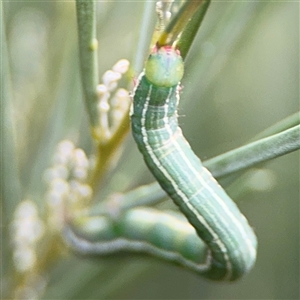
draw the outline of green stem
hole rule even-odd
[[[18,162],[16,154],[16,134],[13,116],[11,80],[9,68],[9,64],[5,32],[3,21],[2,6],[1,2],[0,7],[1,20],[0,25],[0,38],[1,42],[0,53],[0,61],[1,65],[0,72],[1,95],[0,100],[0,111],[1,115],[0,120],[0,137],[1,141],[0,146],[0,152],[1,188],[1,202],[6,213],[4,214],[2,219],[3,225],[8,225],[9,220],[10,220],[15,208],[19,201],[20,193],[20,183],[18,177],[18,168],[17,164]]]
[[[251,141],[257,140],[280,132],[298,125],[300,124],[300,111],[297,112],[281,120],[275,124],[268,128],[264,130],[255,136]]]
[[[166,45],[172,45],[175,40],[176,40],[178,36],[184,29],[186,25],[197,9],[200,7],[204,0],[187,0],[181,7],[177,14],[175,15],[160,36],[157,42],[157,47],[159,48]]]
[[[86,109],[87,109],[93,131],[97,135],[97,130],[99,126],[99,119],[97,107],[98,98],[97,96],[96,89],[99,82],[97,54],[98,43],[96,37],[96,28],[95,5],[95,1],[91,0],[76,0],[78,30],[79,46],[79,51],[81,70],[81,78],[85,99]]]
[[[98,204],[92,209],[91,214],[93,215],[111,213],[116,208],[116,213],[138,206],[152,206],[162,202],[167,195],[157,182],[153,182],[153,183],[146,185],[141,186],[124,194],[113,194],[105,201]]]
[[[185,27],[181,35],[177,44],[177,46],[180,51],[180,52],[183,59],[184,61],[185,59],[198,31],[203,20],[210,3],[210,0],[206,1],[204,1],[200,7],[196,11],[191,19]]]
[[[0,168],[1,172],[0,183],[0,203],[1,209],[0,213],[1,225],[2,227],[0,232],[1,245],[0,250],[2,259],[0,272],[1,282],[4,282],[4,276],[8,276],[11,272],[13,267],[12,254],[12,245],[10,239],[10,227],[14,212],[17,205],[20,201],[21,193],[21,187],[19,179],[18,160],[17,161],[16,148],[17,143],[12,108],[12,95],[8,56],[4,26],[2,1],[0,4],[0,60],[0,89],[1,93],[0,98]],[[2,290],[1,295],[5,296],[4,293],[8,291]]]
[[[237,171],[244,170],[257,164],[289,153],[296,150],[300,149],[300,124],[294,127],[266,138],[264,138],[228,152],[206,161],[205,164],[215,177],[219,178],[228,175]]]
[[[145,54],[145,52],[147,56],[148,54],[149,32],[152,30],[151,25],[152,14],[150,13],[154,11],[155,3],[155,2],[150,1],[146,1],[144,4],[144,8],[141,20],[141,24],[137,40],[138,40],[136,47],[136,51],[133,58],[132,67],[134,71],[139,71],[139,73],[142,69],[144,64]]]

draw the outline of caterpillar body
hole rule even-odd
[[[239,278],[250,270],[255,263],[257,242],[255,234],[245,218],[234,203],[194,153],[186,140],[183,136],[177,120],[177,108],[179,100],[180,81],[183,75],[183,62],[179,52],[170,47],[162,47],[153,52],[149,58],[134,90],[131,111],[132,134],[143,157],[149,169],[162,187],[179,208],[189,222],[183,220],[181,214],[161,211],[155,208],[143,207],[130,208],[117,214],[84,215],[67,222],[64,228],[64,235],[66,243],[78,253],[85,255],[109,255],[119,252],[125,252],[146,253],[187,268],[209,279],[233,281]]]
[[[179,52],[171,47],[167,46],[156,50],[150,55],[143,72],[140,76],[134,91],[131,113],[132,134],[142,155],[149,169],[162,187],[179,208],[195,229],[199,237],[204,241],[208,248],[207,259],[203,263],[192,266],[196,271],[205,277],[216,280],[236,280],[249,271],[255,263],[257,242],[255,234],[245,218],[234,203],[197,157],[184,137],[178,124],[177,111],[179,100],[180,81],[183,75],[183,62]]]

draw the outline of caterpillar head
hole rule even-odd
[[[178,84],[182,78],[184,71],[184,67],[182,58],[180,55],[179,51],[169,46],[165,46],[158,49],[156,47],[152,54],[150,54],[145,66],[145,75],[149,82],[157,86],[162,87],[170,87],[174,86]]]

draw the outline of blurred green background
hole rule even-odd
[[[195,152],[204,160],[244,144],[261,131],[299,110],[299,3],[287,1],[276,2],[212,1],[197,38],[187,59],[179,115],[183,131]],[[254,228],[259,240],[258,258],[255,268],[241,281],[230,284],[209,282],[187,271],[151,258],[133,256],[93,259],[76,258],[72,255],[65,255],[45,271],[48,284],[42,299],[299,299],[299,152],[295,152],[257,167],[267,170],[262,179],[256,175],[250,176],[239,193],[237,199],[239,206]],[[48,166],[56,144],[62,139],[69,138],[89,153],[93,150],[86,113],[83,106],[78,57],[75,6],[75,1],[8,1],[3,3],[5,42],[7,48],[11,82],[10,98],[15,134],[16,154],[12,158],[17,166],[20,177],[20,197],[12,190],[11,198],[18,199],[30,198],[35,201],[44,214],[43,195],[45,187],[41,179],[44,170]],[[108,1],[97,3],[97,32],[99,43],[99,69],[101,75],[119,59],[125,58],[132,62],[136,60],[137,47],[140,40],[139,32],[144,18],[145,1]],[[120,159],[114,170],[107,176],[103,193],[122,192],[153,180],[129,135],[125,142]],[[152,28],[156,20],[154,1],[148,12]],[[144,44],[146,56],[151,35],[150,30]],[[6,219],[11,216],[14,203],[8,208]],[[136,62],[135,76],[141,71],[141,66]]]

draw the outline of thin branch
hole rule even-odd
[[[300,124],[300,111],[297,112],[281,120],[270,127],[267,128],[258,134],[254,136],[254,138],[250,140],[253,141],[254,141],[283,131],[287,129],[291,128]]]
[[[180,52],[183,59],[184,61],[185,59],[198,31],[206,13],[210,3],[210,0],[208,0],[203,2],[194,14],[190,21],[188,22],[181,35],[178,41],[177,46],[180,51]]]
[[[147,56],[149,37],[149,32],[151,32],[152,28],[151,29],[152,21],[152,16],[151,12],[153,12],[155,6],[155,2],[147,1],[145,1],[144,6],[143,12],[141,20],[141,24],[138,36],[138,42],[137,42],[135,55],[133,59],[132,67],[134,71],[138,71],[139,73],[142,69],[144,64],[145,57],[145,53]]]
[[[175,40],[177,39],[179,34],[180,34],[195,12],[201,5],[203,2],[203,0],[187,0],[181,7],[177,14],[174,16],[168,25],[165,29],[161,34],[157,42],[157,48],[167,45],[172,45]]]
[[[264,138],[228,152],[206,161],[205,164],[215,177],[219,178],[226,175],[249,168],[259,163],[268,161],[269,160],[289,153],[296,150],[300,149],[300,124],[294,127],[266,138]]]
[[[12,259],[12,246],[10,238],[10,224],[15,208],[20,201],[21,189],[19,178],[17,153],[16,152],[16,144],[17,146],[15,127],[12,109],[12,94],[8,55],[4,25],[2,1],[0,4],[0,94],[0,168],[1,172],[0,183],[0,204],[1,208],[0,212],[1,226],[1,245],[0,250],[2,258],[0,273],[1,281],[3,276],[8,276],[14,265]],[[3,290],[3,293],[8,291]]]
[[[99,82],[97,53],[98,43],[96,37],[96,29],[95,6],[95,1],[91,0],[76,0],[78,30],[79,46],[79,51],[81,70],[81,77],[85,99],[86,108],[89,116],[94,135],[97,139],[97,130],[99,126],[99,119],[97,107],[98,98],[97,96],[96,89]]]

